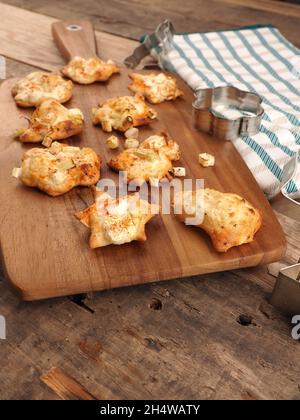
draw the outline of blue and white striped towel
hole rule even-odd
[[[286,40],[276,27],[269,26],[255,26],[233,30],[205,33],[175,34],[169,51],[160,56],[160,64],[164,69],[178,73],[193,89],[232,85],[243,90],[255,92],[263,97],[263,106],[265,111],[259,133],[254,136],[243,136],[234,141],[236,147],[269,199],[279,192],[282,181],[284,166],[300,149],[300,50]],[[294,198],[300,198],[300,169],[284,189],[284,193]]]

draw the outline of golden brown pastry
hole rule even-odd
[[[177,193],[174,198],[174,205],[175,211],[182,208],[182,212],[177,215],[181,221],[186,222],[188,218],[195,217],[198,208],[202,209],[203,213],[203,221],[199,224],[195,225],[201,228],[208,233],[211,238],[214,248],[219,252],[225,252],[232,247],[252,242],[255,234],[261,226],[262,222],[262,217],[260,211],[253,207],[248,201],[236,194],[228,193],[224,193],[211,189],[206,188],[196,199],[196,191],[189,191]]]
[[[65,81],[60,75],[43,72],[33,72],[17,82],[12,89],[12,94],[17,104],[22,107],[38,107],[45,99],[54,99],[60,103],[65,103],[72,97],[73,89],[73,85],[72,81]]]
[[[157,117],[157,113],[147,105],[142,95],[137,94],[134,96],[121,96],[107,100],[101,105],[99,107],[92,110],[93,114],[93,124],[97,125],[101,123],[102,129],[106,132],[110,132],[114,129],[124,132],[130,128],[148,124]]]
[[[53,142],[50,148],[46,149],[40,148],[34,148],[27,151],[23,156],[21,168],[15,168],[12,175],[19,179],[27,186],[36,187],[53,197],[61,195],[69,191],[76,186],[91,186],[96,184],[100,177],[100,170],[101,158],[90,148],[86,148],[73,147],[57,142]]]
[[[144,200],[139,199],[137,195],[129,195],[116,199],[99,189],[95,189],[95,203],[91,206],[84,210],[76,213],[75,217],[91,230],[89,243],[91,248],[103,247],[112,244],[119,245],[135,241],[144,241],[147,239],[145,231],[145,225],[154,215],[158,213],[158,206],[151,204]]]
[[[185,94],[178,88],[177,84],[176,79],[170,76],[163,73],[156,74],[158,73],[145,74],[133,73],[128,76],[132,79],[132,83],[128,87],[128,89],[135,93],[143,94],[147,100],[153,104],[157,104],[166,101],[170,100],[174,100],[179,97]]]
[[[108,163],[109,167],[117,171],[126,171],[128,182],[134,181],[136,184],[140,185],[148,181],[155,179],[162,180],[172,169],[172,161],[176,161],[180,159],[180,154],[179,145],[173,140],[169,138],[164,132],[160,134],[151,136],[141,143],[138,148],[131,148],[124,150],[118,155],[112,158]]]
[[[49,147],[54,140],[61,140],[81,133],[83,126],[84,118],[82,112],[78,109],[68,109],[55,100],[51,99],[42,102],[40,106],[34,111],[29,122],[29,128],[25,129],[18,129],[14,136],[21,142],[28,142],[35,143],[42,142],[44,146]]]
[[[63,75],[80,84],[91,84],[97,81],[107,81],[113,74],[121,72],[118,66],[110,60],[106,62],[97,57],[87,59],[77,56],[76,56],[61,70]]]

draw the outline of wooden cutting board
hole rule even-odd
[[[271,208],[252,175],[231,142],[218,140],[198,132],[192,127],[191,108],[193,97],[192,91],[179,79],[178,83],[185,94],[182,99],[153,106],[158,113],[158,121],[140,129],[140,140],[165,129],[180,145],[183,157],[175,166],[185,166],[188,178],[205,178],[205,186],[227,192],[233,192],[241,195],[263,212],[263,226],[257,234],[253,243],[234,248],[223,254],[215,252],[207,235],[199,229],[183,225],[172,214],[155,216],[146,226],[148,240],[142,243],[136,242],[119,246],[110,246],[92,251],[88,246],[89,230],[74,218],[74,213],[87,207],[94,200],[89,188],[76,188],[64,196],[51,198],[37,190],[25,187],[11,176],[12,168],[20,166],[21,156],[33,145],[24,145],[12,139],[12,132],[26,124],[21,115],[29,116],[32,111],[20,109],[16,106],[10,92],[15,80],[7,80],[0,87],[0,114],[1,126],[0,161],[0,240],[3,265],[7,279],[19,297],[24,300],[33,300],[107,289],[257,265],[277,260],[284,254],[286,245],[282,229]],[[85,128],[83,134],[65,141],[71,145],[93,147],[102,157],[102,176],[117,179],[117,175],[107,168],[106,163],[115,152],[106,149],[105,140],[109,135],[91,124],[91,108],[110,97],[128,94],[128,70],[122,69],[121,74],[112,77],[109,82],[85,86],[75,85],[73,98],[66,106],[81,108],[85,117]],[[204,169],[198,164],[198,152],[208,152],[216,157],[216,167]],[[75,55],[77,47],[69,39],[65,55]]]

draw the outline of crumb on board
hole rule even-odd
[[[211,167],[215,165],[215,157],[212,155],[208,153],[200,153],[199,156],[198,155],[200,165],[204,167]]]

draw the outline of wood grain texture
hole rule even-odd
[[[59,396],[63,400],[95,400],[96,398],[84,389],[75,379],[71,377],[59,368],[52,368],[41,376],[41,380]]]
[[[224,4],[229,4],[234,5],[240,7],[253,8],[257,13],[261,11],[267,12],[272,14],[276,14],[288,16],[295,18],[300,18],[300,11],[299,0],[291,1],[292,0],[285,1],[287,0],[220,0]],[[297,4],[291,4],[295,2]]]
[[[300,399],[299,343],[291,339],[291,320],[269,305],[268,301],[275,279],[267,273],[266,265],[232,272],[211,274],[184,280],[144,285],[92,294],[85,298],[74,300],[63,298],[45,301],[21,303],[0,281],[0,301],[1,313],[7,318],[8,338],[0,344],[0,359],[5,360],[0,373],[0,399],[54,399],[60,397],[41,381],[40,377],[54,366],[58,366],[76,380],[81,386],[98,399],[164,399]],[[285,261],[292,264],[299,255],[300,223],[280,217],[289,243]],[[253,318],[251,325],[243,326],[236,321],[241,314],[248,314]]]
[[[87,18],[93,22],[95,29],[138,40],[143,33],[151,31],[166,18],[172,20],[177,31],[182,32],[190,31],[190,32],[218,30],[233,28],[254,24],[272,24],[278,27],[286,37],[296,45],[300,46],[299,35],[299,26],[300,6],[272,0],[190,0],[183,1],[179,0],[170,0],[166,1],[158,0],[90,0],[84,2],[80,0],[68,0],[63,2],[56,0],[49,2],[38,0],[5,0],[6,3],[65,20],[72,18],[77,19]]]
[[[0,214],[0,236],[4,265],[9,281],[21,299],[31,300],[112,288],[231,269],[266,263],[280,258],[284,252],[285,242],[281,228],[266,199],[231,142],[221,142],[199,133],[192,128],[191,112],[192,92],[179,80],[180,86],[185,92],[184,99],[155,106],[159,116],[158,121],[141,130],[141,140],[152,134],[165,130],[179,143],[182,150],[182,158],[177,164],[186,168],[188,178],[205,178],[205,186],[227,192],[235,192],[246,198],[262,211],[264,222],[253,243],[232,249],[223,255],[214,251],[208,238],[198,229],[185,226],[172,215],[156,216],[146,227],[148,239],[145,243],[134,243],[121,246],[111,246],[93,251],[88,248],[89,231],[74,218],[74,212],[84,209],[92,200],[91,191],[85,188],[77,188],[64,196],[53,199],[33,189],[26,188],[10,176],[11,169],[18,165],[24,151],[31,147],[12,140],[11,133],[25,123],[19,118],[24,111],[17,110],[9,91],[14,81],[6,81],[0,90],[2,138],[0,153],[0,178],[3,182],[0,194],[1,205]],[[99,128],[91,125],[91,107],[108,98],[128,93],[128,71],[123,69],[122,74],[112,78],[109,83],[75,87],[74,97],[68,106],[81,108],[85,116],[85,130],[81,137],[71,139],[67,143],[82,146],[91,146],[103,157],[102,176],[116,179],[117,175],[107,168],[106,163],[113,153],[105,147],[106,134]],[[201,168],[197,160],[200,151],[212,153],[216,158],[216,167],[208,169]]]
[[[38,14],[0,3],[1,26],[1,38],[0,53],[6,57],[46,70],[56,70],[64,64],[64,60],[58,52],[51,33],[51,26],[57,19]],[[101,58],[107,60],[113,58],[117,64],[122,64],[124,59],[129,55],[138,44],[136,41],[122,39],[121,43],[118,36],[96,31],[95,33],[97,45],[97,50]],[[39,35],[35,37],[32,36],[32,30]]]

